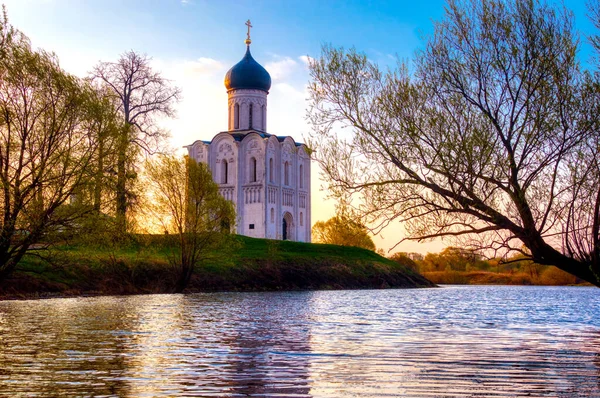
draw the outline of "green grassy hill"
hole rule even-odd
[[[257,291],[282,290],[389,288],[430,287],[434,285],[425,278],[411,270],[368,250],[352,247],[259,239],[235,236],[226,251],[208,253],[205,260],[197,269],[187,291]],[[176,247],[170,245],[168,237],[160,235],[135,236],[130,242],[118,246],[99,243],[77,244],[57,247],[25,258],[11,277],[0,283],[0,297],[22,297],[59,295],[164,293],[172,291],[178,267],[172,261],[176,254]]]

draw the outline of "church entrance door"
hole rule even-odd
[[[293,220],[292,215],[288,212],[287,211],[284,215],[282,223],[282,239],[285,240],[292,240],[294,239],[293,234]]]

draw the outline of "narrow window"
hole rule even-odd
[[[256,182],[257,180],[257,162],[255,158],[253,156],[250,160],[250,166],[249,164],[250,170],[250,182]]]
[[[300,214],[299,220],[300,226],[303,226],[303,214],[301,211]]]
[[[299,186],[302,190],[303,186],[303,165],[300,165],[299,168]]]
[[[249,104],[249,129],[252,129],[253,119],[252,120],[253,114],[253,103]]]
[[[286,161],[284,164],[284,183],[285,185],[289,185],[289,163]]]
[[[270,211],[270,222],[273,223],[274,223],[274,208],[271,208]]]
[[[240,115],[239,108],[239,104],[236,103],[234,106],[234,129],[239,129],[239,121]]]
[[[266,131],[266,107],[264,104],[262,107],[262,127],[263,131]]]
[[[253,230],[255,227],[255,225],[253,224],[249,224],[249,229]]]
[[[272,184],[274,181],[274,177],[273,162],[273,158],[270,158],[269,161],[269,180]]]
[[[228,182],[228,164],[227,160],[223,160],[222,167],[222,182],[223,184],[227,184]]]

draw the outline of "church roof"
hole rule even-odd
[[[271,77],[264,67],[254,60],[250,52],[250,47],[248,44],[246,53],[242,60],[235,65],[226,73],[224,81],[227,90],[240,89],[255,89],[264,91],[268,93],[271,86]]]
[[[258,135],[262,138],[268,138],[274,136],[279,142],[283,142],[287,138],[291,138],[297,148],[306,144],[295,141],[293,137],[289,136],[280,136],[267,133],[259,130],[251,129],[244,129],[246,130],[224,131],[220,132],[219,134],[225,133],[229,135],[237,142],[241,142],[248,134],[253,133]],[[201,141],[205,143],[210,144],[213,142],[203,141]],[[212,138],[214,139],[216,136]]]

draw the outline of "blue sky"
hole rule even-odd
[[[199,139],[210,139],[218,132],[226,129],[226,94],[223,84],[224,73],[243,56],[245,49],[246,19],[252,20],[252,54],[271,74],[274,82],[269,96],[268,131],[280,135],[291,135],[300,142],[309,130],[304,118],[306,106],[306,87],[309,78],[304,56],[318,57],[322,43],[329,43],[335,46],[355,47],[380,65],[394,67],[396,56],[409,60],[416,50],[424,46],[423,37],[432,33],[434,20],[439,20],[444,14],[444,0],[349,1],[317,0],[292,1],[288,0],[145,0],[0,0],[6,5],[10,21],[31,38],[33,46],[56,52],[64,68],[74,74],[83,76],[99,61],[114,61],[123,52],[131,49],[153,56],[154,65],[183,89],[183,99],[178,107],[178,118],[163,123],[172,133],[171,145],[180,147]],[[333,203],[323,200],[325,193],[319,191],[318,168],[313,165],[313,223],[333,215]],[[577,27],[584,35],[595,32],[586,17],[585,0],[565,0],[564,4],[575,13]],[[402,226],[395,226],[384,232],[383,236],[375,239],[377,246],[386,249],[394,245],[402,235]],[[441,242],[426,245],[404,244],[398,248],[404,251],[438,251],[444,246]],[[581,58],[585,63],[590,57],[590,48],[583,36]]]
[[[262,58],[269,53],[281,54],[318,55],[321,43],[357,47],[376,60],[382,55],[397,54],[402,57],[410,57],[421,44],[421,33],[428,34],[432,31],[432,20],[438,20],[443,14],[444,0],[413,1],[344,1],[322,0],[288,1],[262,0],[249,1],[163,0],[4,0],[13,23],[31,37],[56,47],[91,48],[101,54],[134,49],[156,56],[174,58],[220,57],[234,60],[239,57],[239,49],[245,30],[244,22],[250,17],[254,26],[252,34],[257,57]],[[566,6],[574,11],[578,27],[590,33],[591,27],[585,16],[585,0],[565,1]]]
[[[419,3],[414,1],[345,1],[309,0],[300,2],[290,1],[251,1],[155,0],[145,1],[21,0],[5,0],[13,23],[33,37],[41,34],[46,39],[76,47],[93,47],[103,52],[119,47],[123,50],[130,48],[165,57],[186,57],[215,56],[237,58],[236,44],[240,44],[245,30],[244,22],[250,17],[254,26],[252,36],[256,44],[261,43],[258,57],[263,52],[305,54],[317,54],[322,42],[356,47],[369,52],[409,55],[419,42],[417,31],[431,31],[431,18],[438,18],[442,13],[443,2],[438,0]]]

